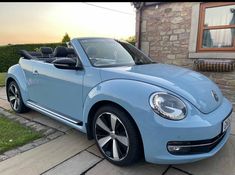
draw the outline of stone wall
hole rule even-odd
[[[191,25],[192,7],[196,2],[175,2],[171,3],[166,3],[155,6],[144,7],[142,12],[141,35],[140,39],[141,45],[141,49],[146,53],[152,58],[157,61],[163,63],[173,64],[181,66],[192,69],[194,69],[194,65],[193,63],[195,59],[189,58],[189,44],[190,39]],[[212,72],[200,72],[202,73],[210,78],[217,83],[222,90],[223,94],[227,97],[232,101],[235,111],[235,71],[231,72],[222,73]],[[137,31],[136,35],[138,35],[138,28]]]

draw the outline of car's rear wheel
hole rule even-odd
[[[93,134],[99,149],[105,158],[112,163],[117,165],[124,166],[132,164],[136,162],[139,158],[142,152],[140,139],[134,123],[129,119],[129,115],[125,111],[113,106],[103,106],[96,112],[95,117],[93,121]]]
[[[15,112],[20,113],[26,112],[30,109],[28,108],[27,108],[23,102],[20,90],[16,82],[15,81],[11,81],[9,85],[8,84],[7,94],[11,107]]]

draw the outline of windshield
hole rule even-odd
[[[101,67],[122,66],[127,66],[145,64],[149,64],[154,63],[150,58],[145,55],[140,51],[130,44],[128,43],[118,41],[111,39],[79,39],[80,42],[89,59],[93,66],[97,67]]]

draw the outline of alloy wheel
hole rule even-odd
[[[16,111],[18,110],[20,105],[20,101],[19,92],[17,88],[14,84],[11,84],[8,90],[8,94],[10,103],[13,109]]]
[[[127,155],[129,150],[129,140],[126,128],[119,118],[114,114],[107,112],[105,112],[98,116],[98,117],[95,123],[95,136],[99,146],[103,153],[110,159],[116,161],[120,161],[124,159]]]

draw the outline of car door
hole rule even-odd
[[[62,69],[56,68],[53,64],[37,61],[36,60],[34,65],[33,63],[33,76],[32,80],[33,82],[31,86],[29,86],[29,97],[32,102],[48,110],[56,113],[68,118],[72,119],[76,121],[82,121],[82,94],[83,86],[84,70],[74,70]]]

